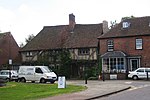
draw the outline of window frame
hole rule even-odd
[[[29,51],[27,52],[26,53],[26,57],[32,57],[33,55],[33,53]]]
[[[135,43],[135,49],[138,50],[142,50],[143,48],[143,39],[141,38],[136,38]]]
[[[145,72],[144,69],[139,69],[135,72],[144,73]]]
[[[110,73],[125,73],[126,67],[125,62],[125,58],[123,57],[112,57],[108,58],[103,58],[102,63],[103,63],[102,66],[103,66],[102,69],[107,72]]]
[[[130,25],[130,23],[128,22],[123,22],[122,24],[122,28],[125,29],[129,27]]]
[[[114,40],[107,40],[107,51],[113,51],[114,49]]]
[[[90,48],[82,48],[78,49],[78,55],[89,55],[90,53]]]

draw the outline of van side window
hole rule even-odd
[[[136,71],[138,72],[144,72],[144,69],[140,69],[138,70]]]
[[[41,69],[40,68],[36,68],[35,72],[38,73],[43,73]]]

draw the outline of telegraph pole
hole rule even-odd
[[[8,37],[9,41],[8,39],[9,43],[8,46],[9,44],[8,50],[9,48],[8,52],[9,50],[9,56],[8,54],[9,58],[8,61],[9,73],[9,80],[11,80],[11,67],[12,63],[11,54],[11,33],[8,34],[9,38]]]

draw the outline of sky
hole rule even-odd
[[[75,17],[76,24],[95,24],[102,23],[103,20],[107,20],[109,24],[111,21],[115,21],[120,22],[122,17],[130,16],[141,17],[146,16],[150,16],[150,0],[0,0],[0,32],[11,32],[11,33],[15,39],[19,46],[22,43],[26,44],[25,43],[25,38],[29,38],[27,37],[32,34],[36,36],[43,28],[45,26],[67,25],[69,24],[69,14],[74,13]]]

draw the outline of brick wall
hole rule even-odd
[[[0,59],[1,57],[0,64],[0,68],[2,64],[8,64],[8,61],[10,57],[13,61],[14,63],[14,60],[17,56],[18,55],[19,47],[11,34],[12,33],[7,32],[9,33],[5,33],[3,37],[1,38],[0,45]]]
[[[150,67],[150,36],[138,36],[136,37],[117,38],[112,38],[114,41],[114,51],[122,51],[126,54],[130,56],[141,56],[141,66],[146,67]],[[107,40],[109,39],[103,39],[101,40],[100,41],[100,53],[101,55],[107,52]],[[135,44],[136,38],[142,38],[143,40],[143,49],[141,50],[136,50],[136,48]]]

